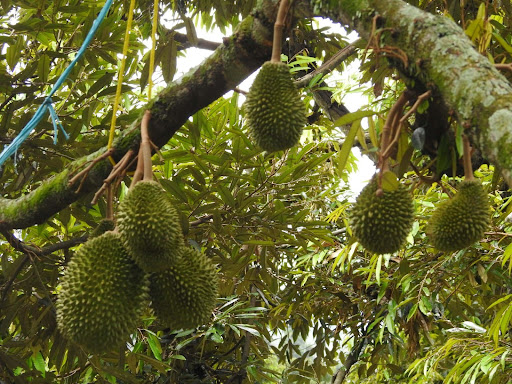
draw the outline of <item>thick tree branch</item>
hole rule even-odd
[[[161,148],[186,121],[192,115],[234,88],[252,73],[264,62],[270,58],[271,51],[272,31],[276,9],[274,1],[266,0],[258,4],[261,8],[254,9],[253,15],[243,20],[233,35],[225,39],[222,45],[217,48],[212,55],[199,66],[180,79],[172,83],[158,95],[146,109],[150,109],[152,118],[149,127],[149,132],[152,142]],[[68,164],[65,170],[44,182],[30,193],[13,199],[0,198],[0,229],[24,228],[41,223],[80,198],[98,189],[113,168],[108,159],[98,162],[87,174],[80,190],[76,192],[76,186],[69,185],[69,180],[89,163],[105,152],[105,147],[92,154]],[[140,142],[139,121],[135,121],[130,128],[125,129],[113,144],[114,152],[112,156],[116,161],[120,160],[129,149],[137,150]]]
[[[449,18],[430,14],[399,0],[342,0],[335,2],[309,0],[310,4],[320,16],[324,16],[343,23],[357,30],[362,37],[370,41],[372,30],[372,23],[378,15],[377,24],[381,47],[389,47],[384,53],[398,47],[407,57],[407,66],[391,58],[403,74],[423,84],[433,91],[434,97],[441,97],[454,112],[460,124],[464,126],[474,145],[478,147],[487,158],[501,169],[507,183],[512,184],[512,86],[502,74],[490,63],[488,59],[477,52],[461,28]]]

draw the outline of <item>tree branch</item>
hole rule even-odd
[[[186,121],[191,116],[237,86],[269,58],[271,53],[272,29],[275,20],[268,18],[267,13],[258,8],[254,10],[253,14],[242,21],[232,36],[228,38],[199,66],[180,79],[170,84],[145,109],[151,110],[151,120],[149,126],[149,134],[152,142],[159,147],[163,146]],[[68,185],[69,180],[87,164],[105,153],[106,147],[68,164],[65,170],[49,179],[29,193],[14,199],[0,198],[0,229],[7,230],[15,228],[23,228],[42,223],[64,208],[87,194],[98,190],[112,169],[110,161],[105,159],[97,163],[87,174],[79,191]],[[140,118],[129,127],[125,128],[113,144],[114,152],[111,156],[118,162],[129,149],[137,150],[140,142],[140,133],[138,129]],[[264,0],[258,7],[269,9],[274,8],[274,1]]]
[[[324,75],[332,71],[337,67],[345,60],[357,52],[356,45],[361,41],[360,39],[355,42],[346,46],[330,58],[318,68],[302,77],[298,79],[294,82],[297,87],[300,88],[307,86],[312,79],[317,75],[320,74]]]
[[[174,31],[173,37],[176,42],[180,43],[177,50],[184,50],[188,48],[194,47],[207,50],[215,50],[223,43],[219,43],[200,38],[197,38],[197,44],[195,45],[191,44],[186,34]],[[170,31],[167,32],[170,33]]]
[[[362,350],[367,341],[368,331],[369,326],[369,322],[363,330],[362,329],[361,335],[357,341],[356,341],[343,365],[343,367],[339,369],[333,377],[333,384],[342,384],[345,378],[349,373],[351,368],[358,360]]]
[[[423,84],[428,89],[432,89],[435,97],[441,97],[454,112],[460,124],[464,126],[474,145],[478,147],[489,160],[500,168],[506,181],[512,184],[512,86],[487,58],[476,51],[462,29],[447,17],[430,14],[400,0],[340,0],[336,2],[322,2],[315,0],[309,0],[310,5],[314,6],[319,16],[323,16],[350,26],[358,31],[363,38],[370,40],[373,20],[378,15],[379,43],[390,48],[399,48],[407,57],[407,66],[398,60],[388,57],[405,76]]]

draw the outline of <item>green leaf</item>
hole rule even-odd
[[[376,114],[376,112],[369,110],[360,110],[355,112],[344,115],[338,119],[334,122],[334,126],[339,127],[341,126],[350,124],[355,122],[358,121],[360,122],[362,118],[372,116]]]
[[[249,245],[256,245],[267,246],[271,246],[275,245],[275,242],[271,241],[261,240],[249,240],[247,241],[246,241],[242,244]]]
[[[177,44],[173,37],[171,38],[164,48],[162,54],[160,62],[163,77],[164,81],[168,83],[172,81],[176,72],[177,48]]]
[[[219,184],[217,188],[217,190],[220,196],[225,204],[231,207],[235,207],[236,203],[234,198],[230,190],[221,184]]]
[[[398,179],[396,175],[392,172],[391,171],[387,171],[383,173],[382,178],[382,189],[385,191],[395,191],[399,188],[400,184]]]
[[[50,59],[48,55],[46,54],[42,54],[39,59],[38,64],[38,68],[37,73],[38,71],[38,76],[41,82],[45,83],[48,81],[48,77],[50,69]]]
[[[253,328],[253,326],[245,324],[246,325],[240,324],[236,324],[236,328],[237,327],[241,329],[254,335],[259,337],[260,335],[259,331]]]
[[[88,96],[92,96],[99,92],[100,90],[109,85],[110,85],[114,77],[114,73],[112,72],[107,72],[96,81],[89,89],[87,93]]]
[[[46,371],[46,364],[44,360],[40,351],[38,351],[38,352],[33,355],[32,355],[31,359],[36,369],[43,374],[43,378]]]
[[[151,350],[154,356],[157,360],[162,361],[162,348],[159,340],[157,336],[151,332],[147,332],[148,336],[147,340]]]
[[[198,44],[198,40],[196,31],[195,26],[191,18],[187,17],[186,16],[183,20],[185,25],[187,37],[188,40],[192,46],[197,46]]]
[[[350,130],[346,137],[344,142],[338,154],[337,159],[338,166],[337,167],[338,175],[341,175],[341,172],[344,170],[352,148],[354,143],[355,138],[361,126],[360,119],[353,122]]]
[[[16,39],[16,43],[13,45],[11,45],[7,48],[6,53],[6,59],[7,63],[11,69],[12,70],[14,70],[16,66],[17,65],[22,53],[22,49],[24,45],[24,40],[23,36],[19,35],[18,35]]]

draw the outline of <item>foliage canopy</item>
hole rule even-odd
[[[17,383],[273,383],[345,382],[350,383],[507,383],[512,373],[510,326],[512,319],[512,233],[508,167],[512,159],[496,156],[498,163],[488,161],[493,134],[507,143],[510,126],[480,127],[463,113],[473,94],[457,93],[453,102],[442,81],[426,69],[431,58],[423,51],[415,58],[399,30],[383,24],[407,4],[399,0],[359,1],[295,0],[286,31],[283,53],[294,76],[305,84],[301,91],[308,109],[308,123],[299,145],[284,152],[264,153],[249,140],[242,106],[244,89],[229,93],[270,57],[269,46],[277,7],[275,1],[174,0],[160,2],[155,78],[166,84],[149,104],[147,98],[153,1],[136,0],[116,133],[114,158],[118,161],[126,151],[139,146],[138,125],[144,109],[152,110],[151,136],[160,148],[154,159],[153,173],[180,212],[180,220],[188,243],[218,264],[220,284],[218,303],[209,322],[195,329],[167,329],[148,308],[125,349],[97,356],[68,343],[56,326],[55,305],[66,265],[107,212],[105,198],[90,202],[112,167],[107,159],[97,164],[83,180],[82,190],[67,181],[106,150],[129,3],[115,1],[92,43],[52,102],[70,139],[54,141],[52,122],[44,121],[1,169],[0,230],[5,239],[0,242],[0,380]],[[91,0],[23,1],[0,0],[0,142],[7,145],[21,131],[81,45],[103,3]],[[414,197],[415,219],[404,248],[394,254],[371,254],[354,241],[347,213],[353,200],[347,184],[358,163],[351,150],[355,146],[376,162],[387,117],[403,93],[409,98],[405,113],[426,90],[431,92],[404,120],[391,155],[390,167]],[[437,20],[451,19],[461,29],[456,38],[474,47],[489,68],[496,66],[505,74],[476,81],[507,87],[512,51],[512,6],[506,1],[410,0],[419,15],[437,15]],[[453,194],[462,171],[463,133],[468,133],[474,143],[473,168],[486,189],[492,208],[492,223],[482,240],[457,252],[438,252],[424,233],[435,206]],[[216,51],[195,70],[176,80],[177,59],[193,46]],[[314,17],[324,17],[356,29],[362,38],[350,45],[345,35],[319,26]],[[367,98],[368,104],[349,114],[343,103],[357,87]],[[335,79],[358,58],[361,64],[354,82],[345,85]],[[205,30],[235,31],[221,42],[212,42],[195,30],[200,25]],[[124,198],[131,179],[126,174],[116,189],[116,205]],[[327,71],[316,71],[320,62],[340,59],[340,51],[348,53]],[[425,32],[440,40],[442,33],[425,23]],[[472,111],[476,119],[489,113],[484,109]],[[511,108],[510,96],[503,91],[503,104]],[[172,28],[161,21],[172,18]]]

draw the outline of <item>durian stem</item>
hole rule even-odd
[[[144,163],[142,145],[141,145],[139,149],[137,165],[136,169],[134,173],[130,187],[131,188],[138,182],[143,179],[144,169]]]
[[[274,30],[273,43],[272,51],[271,62],[281,62],[281,53],[282,47],[283,31],[285,23],[286,16],[290,7],[289,0],[281,0],[278,12],[274,26]]]
[[[471,157],[472,149],[470,144],[469,139],[466,135],[463,135],[463,160],[465,179],[468,180],[474,180]]]
[[[148,110],[146,110],[142,119],[141,124],[141,144],[142,156],[141,158],[143,162],[144,176],[143,181],[149,181],[153,180],[152,170],[151,149],[151,142],[149,137],[148,126],[149,122],[151,118],[151,112]]]
[[[107,188],[116,178],[121,177],[125,171],[126,167],[130,164],[130,160],[134,152],[131,148],[123,157],[113,168],[111,172],[108,177],[104,181],[102,187],[97,191],[92,200],[90,204],[96,204],[101,196],[105,192]]]
[[[68,185],[69,186],[73,185],[77,180],[82,179],[80,185],[76,191],[74,192],[78,193],[80,190],[89,172],[97,163],[113,154],[115,150],[114,148],[111,148],[101,155],[99,156],[95,159],[83,170],[78,173],[69,180]]]
[[[386,121],[382,130],[380,146],[379,161],[379,168],[383,174],[388,168],[388,164],[387,160],[389,156],[391,151],[389,147],[393,144],[390,139],[393,135],[398,129],[400,125],[400,117],[404,107],[407,102],[407,98],[404,91],[400,96],[390,110],[387,117]]]
[[[106,204],[107,204],[106,209],[106,219],[108,219],[112,220],[113,218],[113,187],[111,184],[107,187],[107,191]]]

